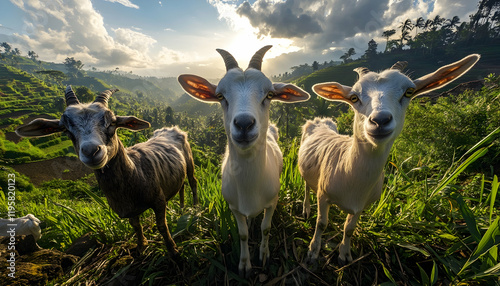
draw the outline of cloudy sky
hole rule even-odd
[[[447,18],[459,16],[462,21],[468,21],[469,17],[477,8],[478,1],[474,0],[263,0],[244,1],[238,0],[7,0],[2,0],[0,7],[0,42],[7,42],[21,50],[24,56],[30,50],[35,51],[41,60],[62,63],[67,56],[83,61],[85,68],[94,67],[104,70],[118,68],[123,71],[132,71],[137,74],[149,76],[175,76],[181,73],[193,73],[212,78],[221,77],[225,70],[222,60],[215,49],[222,48],[232,53],[243,68],[247,66],[248,61],[255,51],[268,43],[274,47],[266,54],[262,70],[269,75],[281,73],[298,64],[336,60],[351,47],[355,48],[357,56],[363,54],[369,40],[373,38],[379,45],[379,51],[385,47],[385,39],[380,36],[384,30],[396,29],[404,19],[431,18],[437,15]]]

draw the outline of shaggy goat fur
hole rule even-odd
[[[193,194],[193,203],[197,204],[197,182],[193,174],[194,164],[190,146],[187,140],[187,135],[176,127],[160,129],[155,132],[153,137],[146,142],[140,143],[126,149],[116,134],[116,128],[127,128],[133,130],[138,130],[150,127],[149,123],[132,116],[115,116],[107,106],[108,99],[115,90],[106,91],[97,97],[93,103],[87,104],[80,104],[69,85],[66,92],[66,99],[67,107],[60,120],[36,119],[27,125],[19,127],[16,131],[18,135],[32,137],[43,136],[62,131],[72,140],[75,149],[81,161],[88,167],[94,169],[96,178],[107,199],[110,206],[121,218],[128,218],[137,235],[138,243],[137,249],[140,253],[147,243],[140,222],[139,215],[149,208],[154,209],[158,230],[162,235],[169,250],[172,254],[177,254],[175,243],[170,235],[166,221],[166,207],[167,201],[180,191],[182,205],[183,199],[184,182],[187,174]]]
[[[310,213],[309,192],[311,188],[318,196],[318,213],[315,234],[310,244],[307,259],[314,262],[317,258],[321,247],[321,236],[327,225],[330,205],[335,204],[342,210],[348,213],[344,228],[344,235],[339,247],[339,263],[351,262],[350,240],[362,211],[369,205],[380,198],[384,177],[383,170],[394,141],[403,128],[405,113],[411,99],[418,95],[441,87],[454,80],[469,70],[479,60],[479,55],[471,55],[455,63],[443,67],[432,73],[413,81],[401,72],[407,63],[399,62],[390,69],[377,73],[371,72],[365,68],[356,69],[360,77],[358,81],[353,87],[345,86],[334,82],[317,84],[312,88],[318,95],[330,100],[348,103],[354,110],[353,136],[340,135],[333,120],[317,118],[306,123],[302,130],[303,134],[299,151],[299,169],[306,183],[306,188],[303,209],[303,213],[307,218]]]

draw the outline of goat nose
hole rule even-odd
[[[388,124],[392,121],[393,117],[391,113],[382,111],[383,112],[375,113],[377,114],[372,114],[369,119],[371,123],[377,125],[378,127],[382,127]]]
[[[255,119],[253,116],[246,114],[242,115],[240,115],[234,118],[233,122],[236,127],[240,130],[246,131],[251,129],[255,124]]]
[[[85,144],[82,144],[81,149],[81,153],[86,156],[89,157],[94,157],[101,149],[102,148],[98,145],[97,145],[89,143]]]

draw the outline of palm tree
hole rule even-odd
[[[411,39],[410,32],[414,27],[410,19],[406,19],[399,27],[401,30],[400,45],[400,49],[402,49],[404,44],[404,41],[408,41]]]
[[[433,21],[432,28],[433,26],[433,30],[436,30],[438,26],[442,26],[445,20],[445,18],[443,18],[438,15],[436,15]]]
[[[424,25],[424,30],[430,30],[433,25],[433,20],[429,19],[427,19]]]
[[[344,62],[345,63],[346,63],[350,60],[352,56],[356,54],[354,48],[350,48],[345,54],[340,57]]]
[[[349,58],[356,54],[355,49],[354,48],[350,48],[347,53],[348,53],[348,56]]]
[[[382,36],[386,38],[386,47],[384,52],[386,52],[388,50],[389,44],[389,38],[395,34],[396,32],[396,30],[394,29],[390,30],[387,30],[383,32]]]
[[[443,27],[451,30],[455,29],[456,30],[461,22],[459,17],[457,16],[455,16],[451,19],[447,19],[444,24]]]
[[[415,32],[416,30],[415,36],[417,36],[418,32],[418,28],[423,28],[425,25],[425,21],[423,17],[420,17],[416,20],[415,25]]]

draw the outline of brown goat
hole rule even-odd
[[[187,140],[187,134],[176,127],[157,130],[152,138],[146,142],[137,144],[126,149],[116,134],[116,128],[126,128],[132,130],[140,130],[150,127],[150,123],[132,116],[115,116],[107,104],[109,97],[118,90],[109,90],[102,93],[91,103],[81,104],[69,85],[65,94],[67,108],[60,119],[37,119],[24,126],[17,128],[16,133],[24,137],[36,137],[45,136],[58,132],[63,132],[72,140],[74,148],[80,159],[87,167],[94,169],[97,180],[106,197],[111,208],[122,218],[128,218],[137,235],[139,253],[143,250],[147,242],[144,236],[139,217],[145,210],[152,208],[155,213],[157,226],[164,239],[168,249],[174,255],[178,254],[175,243],[171,237],[166,221],[166,207],[167,201],[180,191],[181,205],[183,205],[184,182],[187,174],[193,194],[193,202],[197,205],[197,181],[194,175],[194,164],[190,146]]]

